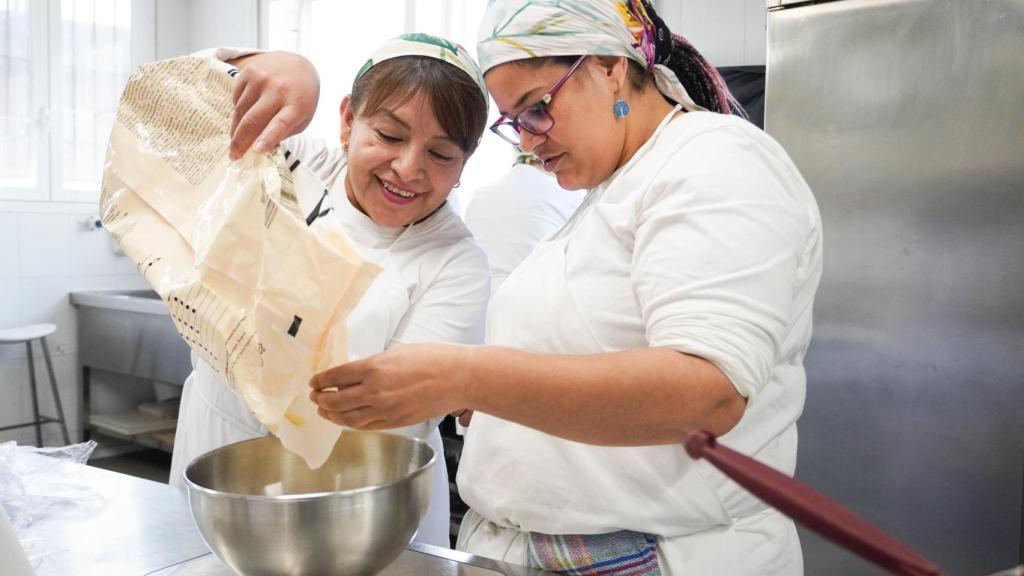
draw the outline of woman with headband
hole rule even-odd
[[[472,509],[463,522],[458,547],[469,552],[570,574],[787,575],[803,573],[800,546],[793,522],[744,491],[704,461],[691,460],[679,444],[690,429],[705,429],[721,437],[721,442],[789,474],[795,470],[798,419],[805,395],[804,355],[810,342],[812,306],[821,271],[822,240],[819,214],[811,191],[783,149],[772,139],[735,114],[720,77],[688,42],[672,34],[645,0],[493,0],[488,6],[477,46],[486,82],[502,116],[491,129],[541,159],[564,188],[588,190],[582,206],[559,232],[540,244],[491,297],[484,347],[429,345],[397,348],[314,376],[312,397],[331,420],[359,427],[396,426],[462,409],[473,410],[458,473],[459,492]]]
[[[348,318],[349,358],[363,358],[400,344],[421,342],[482,343],[484,311],[489,294],[489,273],[486,257],[446,200],[478,143],[486,122],[487,96],[478,67],[462,47],[439,38],[417,33],[390,40],[378,49],[357,76],[350,95],[341,102],[341,143],[332,147],[300,135],[283,140],[282,146],[316,173],[327,186],[327,195],[297,199],[313,227],[322,218],[338,218],[363,257],[382,265],[382,270]],[[299,132],[312,118],[318,96],[317,74],[308,61],[298,55],[283,53],[250,54],[220,50],[215,55],[242,68],[236,81],[232,155],[241,156],[255,139],[257,151],[271,150],[281,139]],[[267,434],[242,400],[206,363],[193,355],[194,372],[185,384],[173,456],[171,482],[180,485],[182,471],[194,457],[225,444]],[[415,539],[448,548],[449,519],[448,476],[442,459],[435,467],[430,506]],[[426,439],[440,455],[444,453],[437,427],[438,417],[407,422],[393,431]]]

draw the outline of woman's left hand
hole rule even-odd
[[[319,415],[337,424],[359,429],[375,430],[402,427],[436,418],[466,407],[461,403],[467,379],[469,347],[439,344],[413,344],[399,346],[368,358],[347,363],[317,374],[310,380],[310,399],[319,406]]]

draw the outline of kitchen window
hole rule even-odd
[[[120,93],[136,63],[151,59],[154,48],[154,0],[0,0],[0,151],[0,200],[98,202],[105,150]]]

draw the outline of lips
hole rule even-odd
[[[543,160],[543,165],[545,170],[552,172],[556,169],[563,155],[562,153],[557,155],[548,157]]]
[[[408,204],[414,201],[421,193],[414,192],[402,189],[397,186],[378,177],[377,179],[380,184],[379,188],[385,199],[392,203],[402,205]]]

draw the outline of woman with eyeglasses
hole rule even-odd
[[[811,310],[821,271],[821,225],[814,197],[795,166],[776,142],[730,110],[732,103],[720,77],[685,39],[671,34],[646,0],[495,0],[488,5],[477,48],[487,85],[503,116],[492,130],[541,159],[563,187],[588,190],[583,204],[562,230],[541,244],[509,277],[491,298],[484,347],[430,345],[399,348],[316,375],[310,386],[323,415],[338,423],[370,428],[392,426],[464,409],[473,411],[458,474],[459,492],[472,509],[461,525],[459,549],[568,574],[783,575],[802,574],[801,550],[793,522],[739,488],[704,461],[690,460],[679,443],[690,429],[705,429],[721,437],[721,442],[788,473],[794,471],[797,442],[796,421],[803,407],[805,384],[803,359],[811,337]]]

